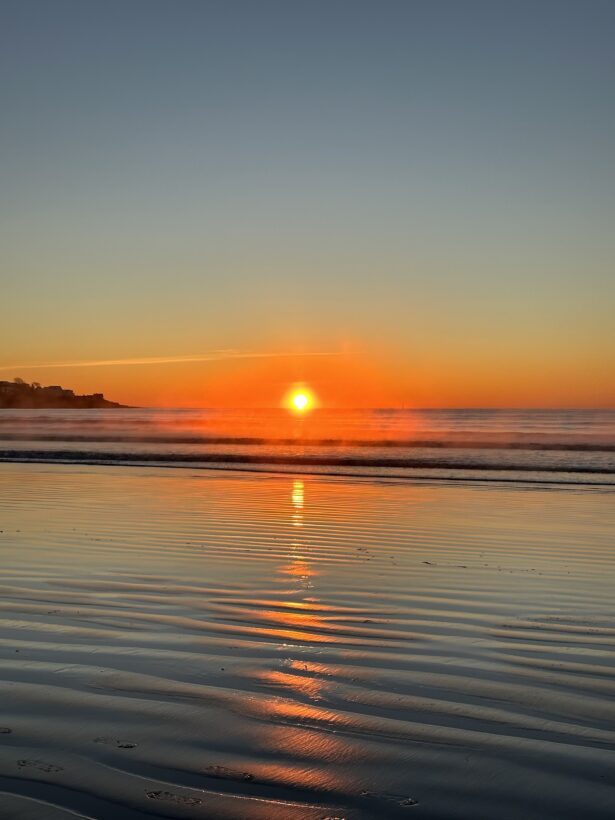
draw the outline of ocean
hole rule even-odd
[[[315,410],[301,417],[282,410],[154,409],[99,410],[4,410],[0,412],[0,460],[7,461],[186,466],[212,468],[398,477],[431,479],[611,484],[615,482],[615,410],[538,410],[446,409]]]
[[[316,411],[302,418],[276,411],[124,409],[76,411],[5,411],[0,412],[0,682],[0,817],[40,820],[206,820],[396,820],[415,815],[426,820],[611,820],[615,815],[615,548],[615,411],[446,410]]]

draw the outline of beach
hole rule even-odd
[[[3,38],[0,387],[0,820],[615,820],[615,259],[613,145],[615,118],[615,2],[236,0],[0,0]]]
[[[609,485],[437,480],[261,472],[119,465],[0,463],[1,623],[0,816],[10,818],[241,818],[265,820],[422,817],[443,820],[611,818],[615,810],[615,550],[615,489]]]

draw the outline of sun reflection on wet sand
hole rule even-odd
[[[293,532],[290,542],[290,561],[279,568],[278,573],[295,578],[299,585],[299,589],[306,590],[313,588],[312,579],[317,573],[307,556],[307,537],[300,532],[294,532],[294,530],[300,530],[304,529],[305,497],[305,483],[301,480],[293,480],[291,491],[291,505],[292,503],[290,522]]]
[[[291,504],[290,523],[291,527],[290,550],[290,560],[278,569],[278,573],[294,580],[300,600],[288,600],[283,602],[283,611],[276,610],[273,614],[280,626],[293,627],[296,631],[296,639],[303,643],[307,640],[316,643],[326,643],[335,642],[335,635],[330,634],[332,624],[321,614],[315,597],[313,580],[317,574],[309,557],[308,529],[304,528],[306,511],[306,486],[303,480],[296,479],[292,481],[290,497]],[[260,678],[269,684],[313,700],[319,700],[326,681],[316,678],[277,669],[261,671]],[[288,656],[283,663],[292,666],[296,661]]]
[[[297,509],[302,509],[304,505],[304,482],[300,480],[294,480],[293,484],[291,497],[293,506]]]
[[[278,573],[294,582],[296,599],[283,600],[267,611],[267,620],[275,621],[279,638],[285,640],[283,659],[272,668],[253,669],[249,676],[269,691],[279,691],[281,697],[266,697],[260,708],[267,717],[259,734],[259,746],[267,753],[283,751],[287,755],[292,748],[291,759],[278,763],[260,763],[259,777],[312,791],[338,792],[342,786],[338,769],[340,763],[358,762],[366,757],[367,751],[345,739],[335,738],[320,731],[334,716],[329,710],[316,709],[311,704],[326,701],[332,686],[332,672],[326,664],[317,664],[303,658],[306,645],[335,645],[340,639],[336,633],[345,629],[334,622],[336,607],[322,606],[314,593],[314,580],[318,574],[310,557],[309,528],[306,524],[306,483],[297,479],[292,482],[290,496],[291,505],[290,516],[289,560],[278,567]],[[349,790],[358,789],[350,777],[343,785]],[[331,763],[337,768],[334,775],[330,770]]]

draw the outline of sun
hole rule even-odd
[[[296,386],[287,393],[283,404],[295,414],[304,414],[313,409],[316,405],[316,401],[313,394],[308,388]]]
[[[308,409],[310,402],[309,397],[303,392],[295,392],[292,397],[292,403],[295,409],[299,412],[303,412]]]

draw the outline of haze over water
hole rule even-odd
[[[315,410],[299,418],[286,410],[181,410],[131,409],[127,410],[70,410],[4,411],[0,419],[0,458],[72,462],[189,464],[205,466],[292,470],[299,468],[316,471],[440,478],[482,478],[525,481],[540,480],[611,483],[615,481],[615,411],[495,410]]]

